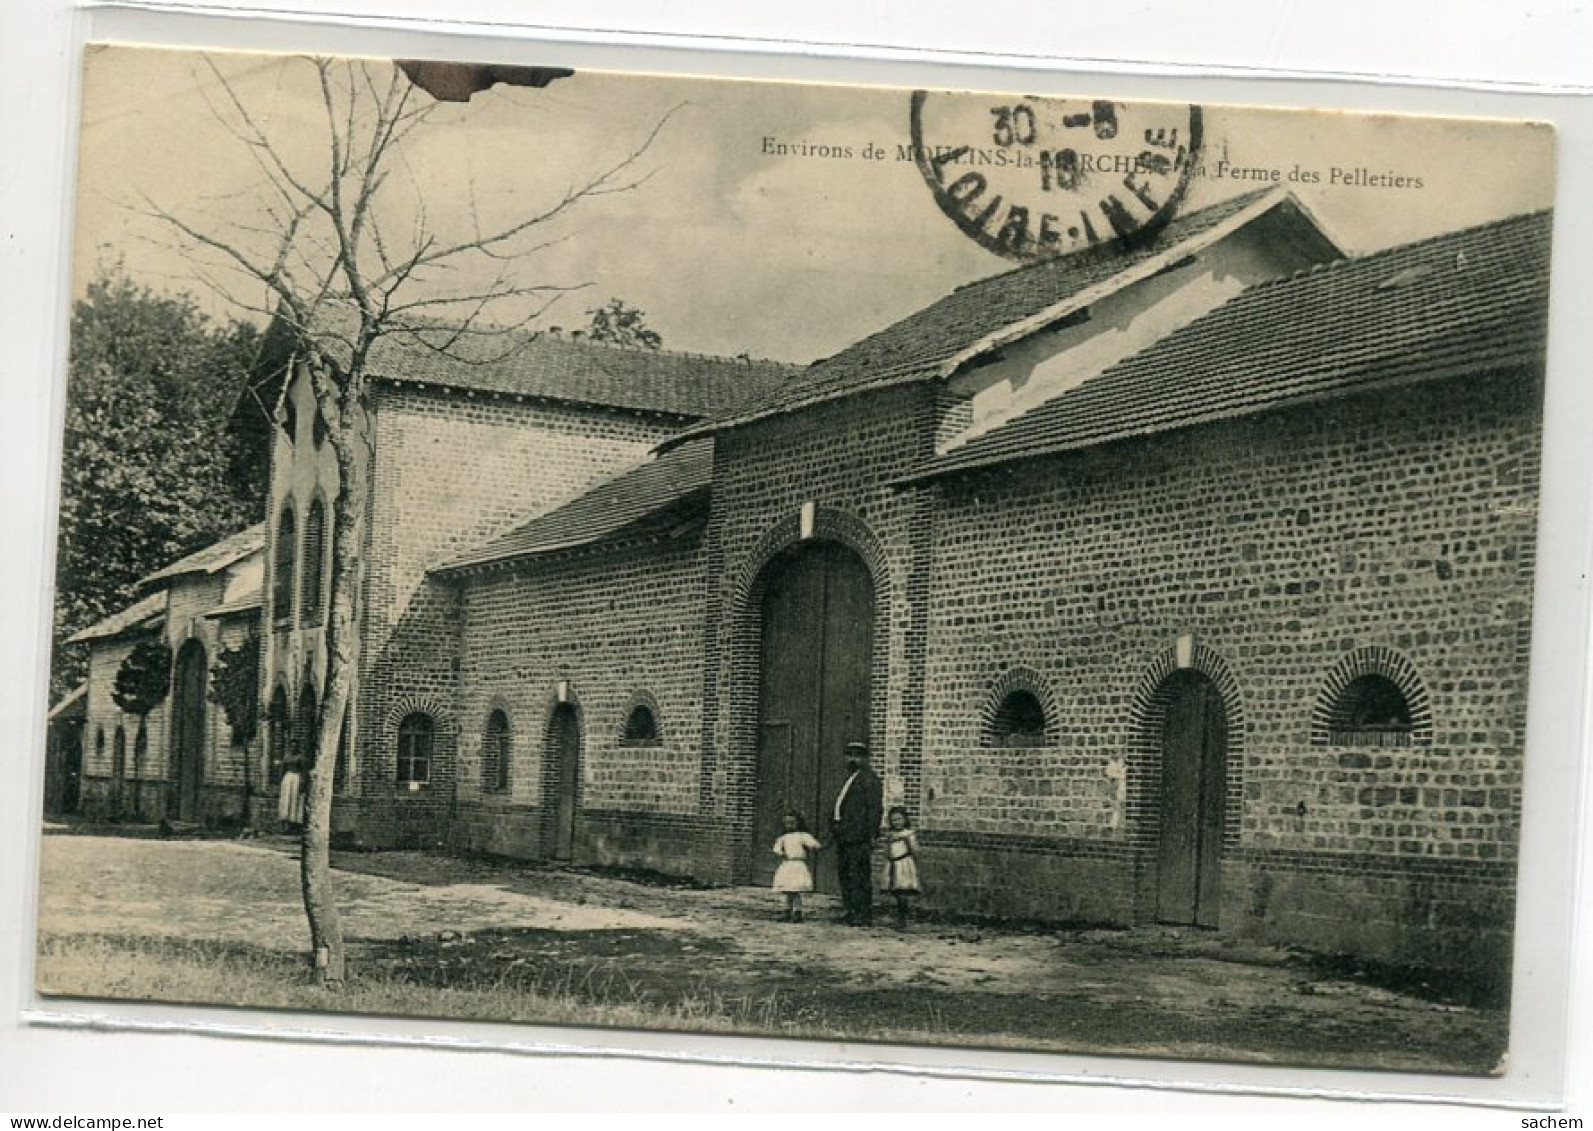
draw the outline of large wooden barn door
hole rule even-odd
[[[1226,713],[1218,691],[1209,679],[1196,672],[1179,672],[1172,677],[1163,730],[1157,896],[1157,919],[1162,922],[1217,927],[1220,892],[1220,863],[1225,807]]]
[[[763,596],[759,715],[758,783],[753,846],[753,881],[768,883],[778,862],[769,849],[782,831],[782,817],[788,809],[800,813],[819,840],[826,840],[833,802],[845,778],[844,750],[848,742],[868,742],[874,606],[872,581],[864,561],[842,544],[809,543],[769,565]],[[821,891],[838,891],[833,852],[824,852],[816,878]]]
[[[190,640],[179,652],[174,683],[172,752],[171,801],[175,818],[187,822],[198,821],[200,813],[200,798],[203,769],[206,713],[206,685],[207,667],[205,650],[198,641]]]
[[[554,708],[549,724],[547,753],[552,763],[543,781],[553,794],[547,800],[549,815],[546,825],[545,854],[556,860],[569,860],[572,856],[580,774],[580,725],[575,707],[570,704],[561,704]]]

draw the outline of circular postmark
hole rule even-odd
[[[913,157],[943,212],[966,234],[993,253],[1023,262],[1108,245],[1131,246],[1150,238],[1176,214],[1195,166],[1202,136],[1199,106],[1022,96],[985,96],[917,91],[911,97],[911,138]]]

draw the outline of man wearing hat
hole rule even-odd
[[[845,922],[852,925],[872,925],[872,846],[880,830],[883,811],[883,788],[879,778],[870,767],[870,753],[865,743],[848,743],[845,752],[848,774],[838,793],[833,807],[831,840],[838,852],[838,874],[845,911]]]

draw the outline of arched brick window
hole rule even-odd
[[[279,518],[273,560],[272,601],[272,617],[278,625],[286,625],[292,622],[293,615],[295,550],[296,542],[296,524],[292,504],[284,504]]]
[[[313,767],[317,759],[319,715],[316,692],[311,682],[307,677],[300,693],[293,725],[294,753],[301,761],[305,768]]]
[[[1329,726],[1329,743],[1336,745],[1395,746],[1409,745],[1412,727],[1410,706],[1400,688],[1391,680],[1379,674],[1364,674],[1350,681],[1340,692],[1332,704]]]
[[[1029,690],[1020,688],[1011,691],[1002,699],[992,719],[991,733],[992,745],[1004,747],[1036,747],[1044,745],[1047,720],[1044,709],[1037,696]]]
[[[510,773],[512,746],[511,728],[507,714],[501,709],[494,709],[489,715],[483,737],[481,765],[481,787],[484,792],[505,793],[510,789]]]
[[[658,745],[661,741],[658,706],[653,697],[644,691],[633,696],[626,712],[620,738],[623,745],[637,746]]]
[[[1029,668],[1017,667],[1004,672],[989,690],[983,711],[981,740],[983,745],[998,748],[1034,748],[1054,744],[1057,712],[1050,690],[1038,673]]]
[[[1348,654],[1336,665],[1325,682],[1313,714],[1312,741],[1318,745],[1398,747],[1430,743],[1432,731],[1431,709],[1425,688],[1413,666],[1401,654],[1385,648],[1364,648]]]
[[[430,782],[435,742],[435,724],[430,716],[422,712],[414,712],[405,716],[400,722],[398,728],[397,759],[397,780],[400,785],[425,784]]]
[[[325,545],[325,507],[321,498],[317,497],[312,502],[307,512],[303,537],[303,559],[300,590],[300,620],[305,626],[319,626],[323,620]]]
[[[142,779],[148,768],[148,752],[149,748],[148,729],[148,715],[139,717],[139,725],[134,739],[133,764],[133,777]]]
[[[271,788],[277,788],[283,775],[291,743],[291,722],[285,690],[279,685],[274,692],[267,711],[268,740],[267,745],[267,780]]]
[[[125,789],[125,781],[127,777],[127,747],[125,727],[118,723],[113,740],[112,751],[112,805],[115,816],[122,816],[126,800]]]

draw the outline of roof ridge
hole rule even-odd
[[[532,332],[532,341],[544,337],[565,344],[581,347],[590,347],[637,354],[645,356],[680,357],[733,364],[765,364],[795,368],[803,368],[803,363],[785,361],[743,353],[735,355],[722,354],[706,351],[672,348],[663,346],[649,347],[585,337],[570,337],[540,329]]]
[[[1418,380],[1521,364],[1541,355],[1550,241],[1546,224],[1551,208],[1502,217],[1253,285],[1097,374],[930,461],[926,475],[936,475],[1266,410],[1299,397],[1337,396],[1383,387],[1387,381]],[[1426,267],[1412,284],[1413,299],[1381,300],[1383,273],[1394,266]],[[1291,292],[1278,286],[1315,275],[1325,276]],[[1374,268],[1352,274],[1348,269],[1370,263]],[[1280,311],[1296,324],[1278,326]]]
[[[1179,212],[1169,217],[1168,221],[1154,231],[1146,242],[1157,240],[1170,226],[1181,221],[1189,221],[1219,210],[1230,209],[1236,213],[1270,195],[1276,194],[1281,202],[1293,195],[1273,185],[1251,190],[1215,201],[1200,208]],[[1048,256],[961,284],[950,293],[1054,265],[1063,260],[1076,260],[1080,257],[1092,258],[1121,253],[1121,243],[1116,240],[1108,240],[1071,253],[1057,256]]]
[[[1358,256],[1349,256],[1299,269],[1287,275],[1262,280],[1237,293],[1224,302],[1119,362],[1112,369],[1126,369],[1149,363],[1159,350],[1173,348],[1208,319],[1224,314],[1239,318],[1245,325],[1254,319],[1254,313],[1251,309],[1257,296],[1304,278],[1339,273],[1428,248],[1435,244],[1474,236],[1481,232],[1500,229],[1512,224],[1552,215],[1553,209],[1547,208],[1507,216],[1384,248]]]
[[[745,354],[731,355],[659,346],[655,348],[588,337],[586,330],[564,331],[559,327],[508,326],[471,320],[470,325],[458,325],[439,318],[422,317],[407,323],[395,324],[394,329],[400,333],[420,334],[435,331],[483,337],[516,335],[524,337],[527,342],[543,340],[581,348],[594,348],[654,357],[677,357],[737,364],[765,364],[801,368],[803,364]]]
[[[645,349],[552,335],[546,328],[495,325],[475,320],[460,326],[432,316],[411,315],[397,321],[374,343],[367,359],[367,373],[372,380],[491,395],[698,419],[733,409],[793,379],[802,371],[799,364],[675,349]]]
[[[206,556],[217,554],[224,547],[229,547],[227,561],[215,569],[225,568],[264,548],[267,524],[262,520],[233,531],[186,553],[175,556],[161,566],[140,578],[137,584],[141,587],[193,572],[214,572]],[[179,570],[185,563],[196,563],[188,568]]]
[[[1271,213],[1296,199],[1288,189],[1266,185],[1178,215],[1142,240],[1115,241],[1011,268],[945,292],[926,305],[879,328],[827,358],[814,362],[783,388],[770,391],[748,407],[711,417],[682,433],[691,436],[787,412],[869,389],[945,375],[937,369],[1006,327],[1017,325],[1080,295],[1133,282],[1131,276],[1147,262],[1169,255],[1179,248]],[[1300,208],[1306,222],[1315,228],[1317,222]]]
[[[1242,291],[1234,299],[1288,283],[1303,277],[1371,264],[1380,259],[1417,253],[1433,244],[1473,236],[1485,230],[1502,228],[1511,224],[1553,215],[1553,208],[1545,208],[1517,213],[1445,232],[1437,233],[1408,242],[1391,245],[1358,255],[1346,255],[1336,259],[1312,264],[1289,273],[1261,280]]]

